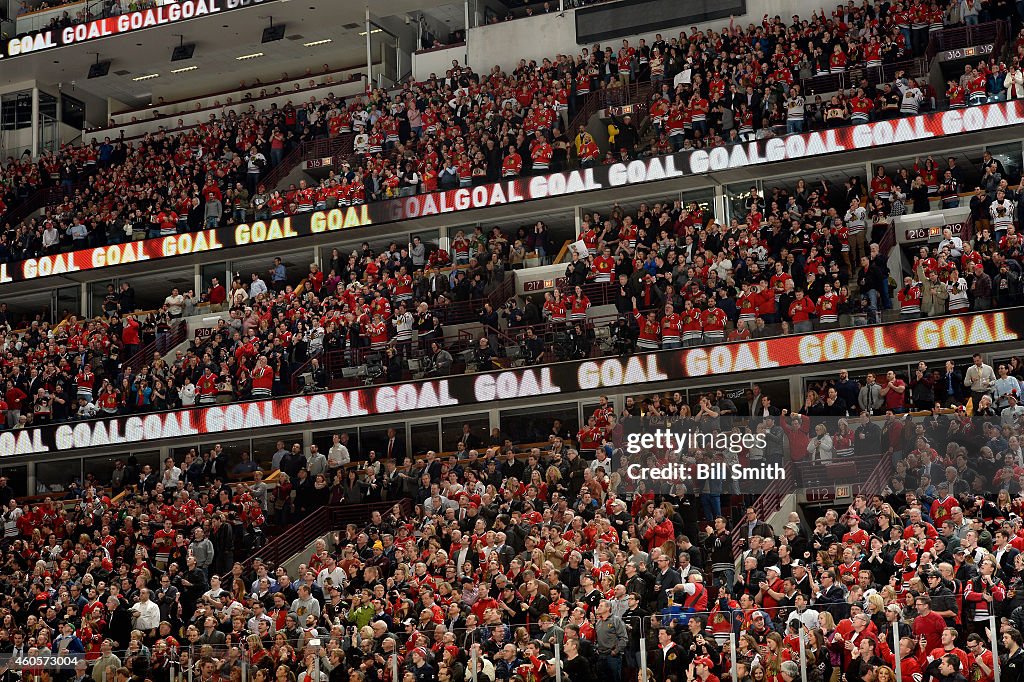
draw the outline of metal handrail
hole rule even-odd
[[[308,545],[332,530],[341,530],[347,523],[354,522],[364,524],[368,521],[373,511],[386,511],[396,504],[402,504],[404,514],[410,513],[408,497],[404,499],[353,505],[332,505],[322,506],[297,523],[289,524],[284,531],[244,560],[243,565],[247,568],[251,567],[252,562],[256,557],[272,566],[279,566],[295,555]]]
[[[163,354],[181,343],[187,338],[188,330],[188,323],[184,320],[178,320],[167,334],[162,335],[158,334],[156,339],[141,349],[123,363],[123,369],[136,370],[151,360],[155,353]]]
[[[997,20],[979,24],[951,27],[930,33],[926,56],[929,62],[941,51],[969,47],[990,42],[996,43],[1001,35],[1005,35],[1006,20]],[[992,53],[998,53],[994,49]]]
[[[22,202],[9,209],[4,215],[2,219],[3,224],[14,225],[20,222],[45,205],[49,190],[46,186],[37,189],[32,193]]]
[[[756,511],[758,519],[764,521],[772,514],[781,509],[782,500],[794,491],[796,487],[793,471],[793,465],[791,461],[787,461],[785,465],[785,475],[778,479],[771,481],[758,497],[749,505]],[[739,555],[743,548],[743,539],[740,531],[744,524],[740,523],[732,531],[732,548],[734,557]]]
[[[916,58],[870,68],[863,65],[856,65],[840,73],[832,73],[819,75],[801,79],[801,89],[805,97],[834,92],[857,86],[862,78],[866,78],[871,85],[888,82],[892,82],[899,71],[904,71],[912,78],[920,78],[927,74],[928,68],[928,60],[922,56]]]

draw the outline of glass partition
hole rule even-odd
[[[81,482],[82,474],[82,458],[50,462],[36,462],[35,473],[36,487],[35,494],[62,494],[69,490],[72,482]]]
[[[416,423],[411,424],[409,429],[410,439],[410,450],[413,456],[421,455],[429,451],[440,451],[443,449],[440,444],[440,423],[436,420]]]
[[[453,452],[458,450],[459,443],[463,440],[477,448],[484,446],[487,442],[489,435],[489,417],[485,412],[471,415],[462,415],[454,417],[446,417],[441,420],[441,450],[445,452]],[[463,426],[469,426],[468,431]]]
[[[294,442],[303,443],[303,435],[299,433],[281,436],[265,437],[256,437],[252,439],[250,452],[254,461],[265,471],[271,471],[273,455],[277,450],[277,443],[282,440],[289,449]],[[325,444],[317,443],[321,452],[325,454],[330,446],[330,438],[329,435]],[[314,443],[317,441],[314,433]]]
[[[548,436],[553,434],[556,420],[559,432],[574,438],[579,430],[579,408],[575,402],[544,406],[540,408],[529,408],[501,411],[500,416],[501,434],[503,438],[512,438],[514,442],[529,443],[536,443],[548,440]]]
[[[0,467],[0,476],[8,477],[8,483],[16,497],[28,495],[27,465],[16,465],[14,466],[8,466]]]

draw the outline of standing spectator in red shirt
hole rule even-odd
[[[810,419],[807,415],[795,414],[788,418],[790,412],[786,409],[782,409],[780,425],[787,435],[790,442],[790,454],[793,461],[803,461],[807,455],[807,446],[810,441],[809,434]]]
[[[14,385],[14,382],[9,380],[4,397],[8,406],[6,414],[8,428],[13,428],[18,422],[21,415],[22,402],[29,396],[18,387]]]
[[[124,358],[132,358],[138,350],[140,345],[140,324],[135,315],[127,315],[122,325],[121,339],[124,352]]]
[[[808,333],[813,331],[813,325],[810,318],[816,312],[814,302],[809,298],[805,297],[803,289],[797,289],[795,293],[795,299],[789,306],[789,315],[794,324],[794,331],[797,333]]]
[[[897,378],[894,372],[891,369],[886,376],[886,384],[882,385],[880,391],[884,401],[885,409],[898,413],[905,411],[904,405],[905,403],[904,396],[906,389],[906,383],[901,379]]]
[[[197,390],[199,394],[199,403],[202,405],[211,405],[215,403],[217,398],[217,375],[213,373],[210,367],[206,366],[203,373],[196,382]]]
[[[670,519],[665,516],[664,510],[659,507],[655,507],[653,514],[645,523],[644,538],[647,542],[649,551],[654,549],[673,539],[675,535],[674,531],[674,527]]]
[[[213,277],[211,281],[211,286],[209,292],[209,301],[211,305],[211,312],[220,313],[223,309],[223,304],[225,303],[227,295],[224,287],[219,281],[218,277]]]
[[[925,593],[915,598],[915,607],[918,614],[913,623],[913,636],[918,640],[920,648],[925,651],[931,651],[942,646],[941,637],[946,625],[945,620],[931,609],[931,597]]]

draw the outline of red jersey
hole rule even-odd
[[[638,310],[634,309],[634,316],[638,323],[639,327],[639,337],[637,341],[637,347],[643,350],[658,350],[660,346],[661,326],[657,321],[651,321],[645,316],[641,314]]]
[[[567,309],[563,301],[550,300],[544,303],[544,308],[550,315],[551,322],[564,322],[567,318]]]
[[[535,145],[531,152],[534,170],[548,170],[553,154],[553,149],[551,145],[546,142]]]
[[[680,332],[682,321],[680,315],[673,313],[662,318],[661,322],[662,332],[662,339],[663,343],[678,343],[680,340]]]
[[[593,262],[593,269],[594,281],[600,283],[611,283],[611,275],[614,269],[614,261],[613,257],[601,255],[596,257]]]
[[[807,322],[816,311],[814,303],[809,298],[805,297],[799,300],[795,300],[790,304],[789,311],[790,317],[794,323]]]
[[[517,176],[521,173],[522,165],[522,159],[518,153],[512,152],[505,157],[502,164],[502,177],[513,177]]]
[[[719,337],[724,335],[725,326],[727,321],[727,317],[724,311],[717,307],[713,308],[709,308],[702,313],[701,322],[705,334],[712,337]]]

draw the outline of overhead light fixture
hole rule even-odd
[[[333,42],[333,40],[329,38],[325,39],[319,40],[303,43],[305,47],[311,47],[318,46],[326,44]]]
[[[136,77],[131,80],[138,82],[148,80],[159,77],[161,75],[158,73],[153,73],[145,75]]]
[[[370,33],[373,34],[379,33],[383,32],[383,29],[377,28],[373,29],[372,29]],[[367,35],[366,31],[363,31],[358,34],[360,36],[365,36]]]
[[[172,74],[176,74],[186,72],[197,70],[199,67],[195,65],[174,69],[170,71]]]
[[[239,61],[252,59],[264,56],[263,52],[254,53],[240,56],[234,58]]]

